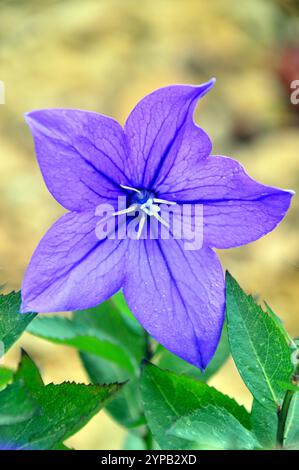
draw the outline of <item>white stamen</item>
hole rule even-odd
[[[170,228],[168,223],[161,217],[156,213],[154,214],[153,214],[156,219],[163,225],[169,229]]]
[[[154,198],[153,201],[156,203],[163,203],[169,205],[176,205],[176,202],[166,200],[158,198]]]
[[[143,213],[142,212],[140,219],[139,225],[138,227],[137,240],[139,240],[141,236],[142,232],[146,219],[146,215]]]
[[[126,189],[137,192],[139,194],[140,194],[140,190],[139,190],[135,188],[123,185],[120,185],[121,188]]]
[[[113,216],[121,215],[124,214],[134,212],[137,210],[138,206],[138,204],[134,204],[129,207],[125,209],[112,213]]]
[[[150,198],[144,203],[135,203],[127,208],[113,213],[112,215],[115,216],[132,213],[136,211],[136,210],[140,210],[141,212],[139,223],[137,236],[137,240],[139,240],[142,234],[143,229],[146,221],[146,216],[153,216],[163,225],[169,229],[169,224],[159,215],[160,209],[159,204],[175,205],[176,202],[166,200],[158,198]],[[136,193],[140,194],[143,192],[135,188],[124,185],[120,185],[121,188],[136,192]]]

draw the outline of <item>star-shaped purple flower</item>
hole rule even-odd
[[[122,288],[129,307],[146,330],[168,349],[187,361],[203,369],[207,366],[217,347],[224,319],[225,303],[225,288],[222,268],[213,248],[231,248],[254,241],[275,228],[289,209],[292,192],[260,184],[249,177],[239,163],[227,157],[211,155],[212,144],[207,134],[193,122],[193,113],[198,100],[209,91],[214,84],[213,80],[200,86],[176,85],[159,89],[142,99],[130,114],[123,129],[115,120],[96,113],[77,110],[54,109],[33,111],[25,116],[34,136],[35,147],[40,167],[49,190],[58,202],[69,211],[54,224],[42,239],[31,260],[24,278],[22,292],[22,312],[34,311],[47,312],[84,309],[101,303]],[[183,240],[174,239],[99,239],[94,232],[98,222],[94,209],[100,204],[109,202],[117,211],[117,197],[125,195],[140,208],[145,202],[147,209],[147,217],[158,213],[160,200],[176,203],[178,207],[184,203],[203,204],[203,247],[196,251],[185,250]]]

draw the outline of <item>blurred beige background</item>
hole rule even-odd
[[[297,1],[245,0],[237,2],[232,0],[131,0],[67,0],[63,1],[45,0],[0,0],[0,78],[6,85],[5,105],[0,105],[0,284],[7,283],[7,290],[19,289],[25,268],[34,249],[42,235],[63,210],[47,191],[36,163],[31,136],[22,114],[35,108],[70,107],[97,111],[114,117],[122,123],[137,100],[158,87],[175,83],[200,83],[216,75],[218,81],[215,88],[200,104],[196,114],[197,120],[214,140],[214,153],[230,155],[242,162],[253,177],[268,184],[299,190],[299,107],[290,104],[290,82],[299,78],[299,21]],[[299,323],[297,301],[299,283],[298,202],[295,196],[289,215],[274,232],[251,245],[220,253],[223,263],[246,289],[265,299],[282,318],[292,335],[299,335]],[[7,357],[7,364],[15,366],[18,359],[19,344],[23,345],[38,363],[47,382],[69,380],[88,381],[74,350],[49,344],[25,334]],[[87,427],[70,440],[70,445],[84,449],[116,449],[121,447],[125,433],[102,412],[89,423]],[[250,396],[242,384],[233,364],[230,360],[211,382],[221,390],[250,407]]]

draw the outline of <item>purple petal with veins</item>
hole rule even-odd
[[[122,288],[130,308],[145,329],[164,346],[185,360],[203,369],[207,366],[217,347],[224,319],[225,291],[223,273],[218,259],[212,248],[227,248],[245,244],[264,236],[282,220],[288,210],[293,193],[259,183],[250,178],[239,163],[229,158],[211,155],[212,144],[207,134],[194,123],[193,116],[197,102],[213,87],[215,79],[199,86],[175,85],[159,89],[142,99],[130,114],[123,129],[116,121],[100,114],[85,111],[56,109],[33,111],[25,116],[32,131],[39,165],[50,192],[70,212],[59,219],[43,238],[32,257],[23,281],[22,294],[22,311],[47,312],[88,308],[100,303]],[[165,239],[152,240],[145,237],[146,221],[156,219],[157,223],[165,225],[163,204],[176,207],[177,211],[186,203],[203,206],[203,247],[194,251],[185,250],[183,240]],[[136,206],[141,214],[137,240],[123,239],[98,239],[95,232],[98,220],[95,214],[97,205],[108,202],[113,208],[112,217],[131,217]],[[117,209],[117,198],[126,195],[127,205],[123,210]]]

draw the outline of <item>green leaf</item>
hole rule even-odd
[[[135,363],[132,363],[131,358],[123,348],[114,342],[112,338],[99,337],[99,333],[86,326],[81,324],[75,320],[71,320],[67,318],[55,316],[57,317],[42,317],[36,318],[34,322],[29,326],[28,330],[31,334],[55,343],[74,347],[83,352],[89,352],[105,358],[117,364],[122,368],[130,372],[134,370]]]
[[[21,381],[19,381],[7,386],[4,390],[0,392],[0,426],[7,426],[26,421],[30,418],[36,413],[38,408],[35,400],[31,397]]]
[[[74,347],[81,351],[97,355],[117,365],[129,373],[133,373],[138,369],[142,354],[142,346],[143,340],[133,324],[132,320],[119,312],[112,302],[108,301],[95,308],[74,313],[73,320],[63,317],[39,317],[33,322],[28,329],[30,333],[58,344],[62,344]]]
[[[173,354],[166,349],[161,346],[161,354],[159,355],[157,364],[158,364],[160,368],[170,370],[180,374],[188,375],[206,382],[213,375],[222,367],[228,358],[230,353],[227,331],[226,325],[224,327],[222,333],[220,342],[216,352],[212,360],[205,371],[206,372],[202,372],[197,368],[186,362]]]
[[[60,443],[58,444],[54,447],[53,446],[53,450],[66,451],[74,450],[61,443]]]
[[[256,400],[266,407],[271,408],[281,406],[284,395],[280,382],[288,382],[293,369],[291,361],[289,347],[278,323],[255,303],[252,297],[245,294],[232,276],[227,272],[227,282],[226,286],[227,296],[227,310],[228,332],[232,355],[242,378]]]
[[[111,299],[111,301],[120,312],[128,317],[132,319],[136,326],[136,328],[140,330],[141,328],[140,324],[136,321],[134,316],[130,310],[124,297],[122,290],[121,290],[115,294]]]
[[[92,354],[81,353],[81,358],[91,380],[95,383],[107,383],[117,381],[128,381],[117,396],[107,407],[108,412],[121,424],[127,427],[132,427],[142,421],[143,413],[138,385],[139,367],[145,351],[145,337],[144,332],[136,320],[117,309],[114,303],[110,301],[103,304],[96,308],[75,313],[75,319],[82,326],[92,328],[96,335],[106,335],[110,338],[126,353],[134,367],[130,369],[121,367],[120,363],[114,362],[106,358],[97,356]]]
[[[261,447],[254,435],[250,431],[243,427],[237,419],[224,408],[221,408],[211,404],[207,404],[190,413],[179,418],[170,429],[168,433],[191,442],[193,449],[201,449],[242,450],[258,449]]]
[[[264,449],[275,449],[277,442],[277,437],[278,417],[276,409],[274,408],[270,410],[262,405],[256,400],[254,398],[252,407],[251,416],[252,430],[258,440]]]
[[[299,450],[299,394],[295,393],[292,398],[286,422],[284,436],[284,447],[295,450]]]
[[[128,433],[124,442],[123,450],[146,450],[145,442],[144,441],[138,434]]]
[[[294,392],[297,393],[299,392],[299,386],[297,385],[295,385],[289,382],[280,382],[280,384],[283,390],[287,391],[289,390]]]
[[[107,410],[112,417],[123,426],[130,428],[142,423],[143,413],[139,388],[138,377],[134,375],[129,375],[120,368],[117,365],[95,356],[83,353],[85,354],[81,354],[81,358],[90,378],[93,383],[108,383],[118,381],[122,382],[128,380],[124,385],[122,389],[106,407]]]
[[[265,304],[268,315],[272,318],[275,323],[280,330],[281,334],[284,336],[286,341],[291,349],[296,349],[296,345],[294,341],[291,336],[290,336],[286,330],[282,320],[279,316],[275,314],[271,308],[267,303],[268,302],[264,302]]]
[[[24,349],[21,349],[21,361],[17,370],[14,377],[15,380],[22,380],[25,384],[28,390],[34,394],[37,390],[45,386],[40,373],[36,365]]]
[[[172,372],[164,371],[151,364],[145,366],[141,383],[141,388],[145,413],[150,428],[156,441],[162,449],[186,449],[190,448],[190,441],[166,434],[180,418],[193,412],[209,404],[217,406],[226,410],[232,415],[246,428],[250,429],[250,416],[242,406],[240,406],[232,399],[204,383],[187,376],[178,375]]]
[[[13,376],[13,371],[9,369],[4,367],[0,367],[0,390],[5,386],[12,380]]]
[[[122,346],[133,359],[139,370],[139,364],[144,352],[144,341],[145,343],[144,331],[138,322],[133,317],[129,317],[115,306],[113,301],[109,300],[94,308],[75,312],[74,317],[79,323],[81,325],[87,325],[100,334],[113,339],[118,345]]]
[[[20,336],[26,328],[36,315],[36,313],[21,314],[20,311],[21,297],[20,292],[12,292],[7,295],[0,295],[0,339],[4,344],[5,353]]]
[[[90,385],[71,383],[66,382],[58,385],[51,384],[44,386],[39,378],[40,376],[33,362],[28,356],[23,354],[22,362],[16,376],[19,382],[22,378],[27,388],[32,379],[33,381],[30,386],[30,394],[40,408],[40,412],[34,415],[24,423],[15,424],[10,426],[4,426],[0,427],[0,442],[4,443],[8,446],[12,446],[22,449],[54,449],[66,439],[83,427],[106,403],[120,388],[121,384],[101,385]]]

